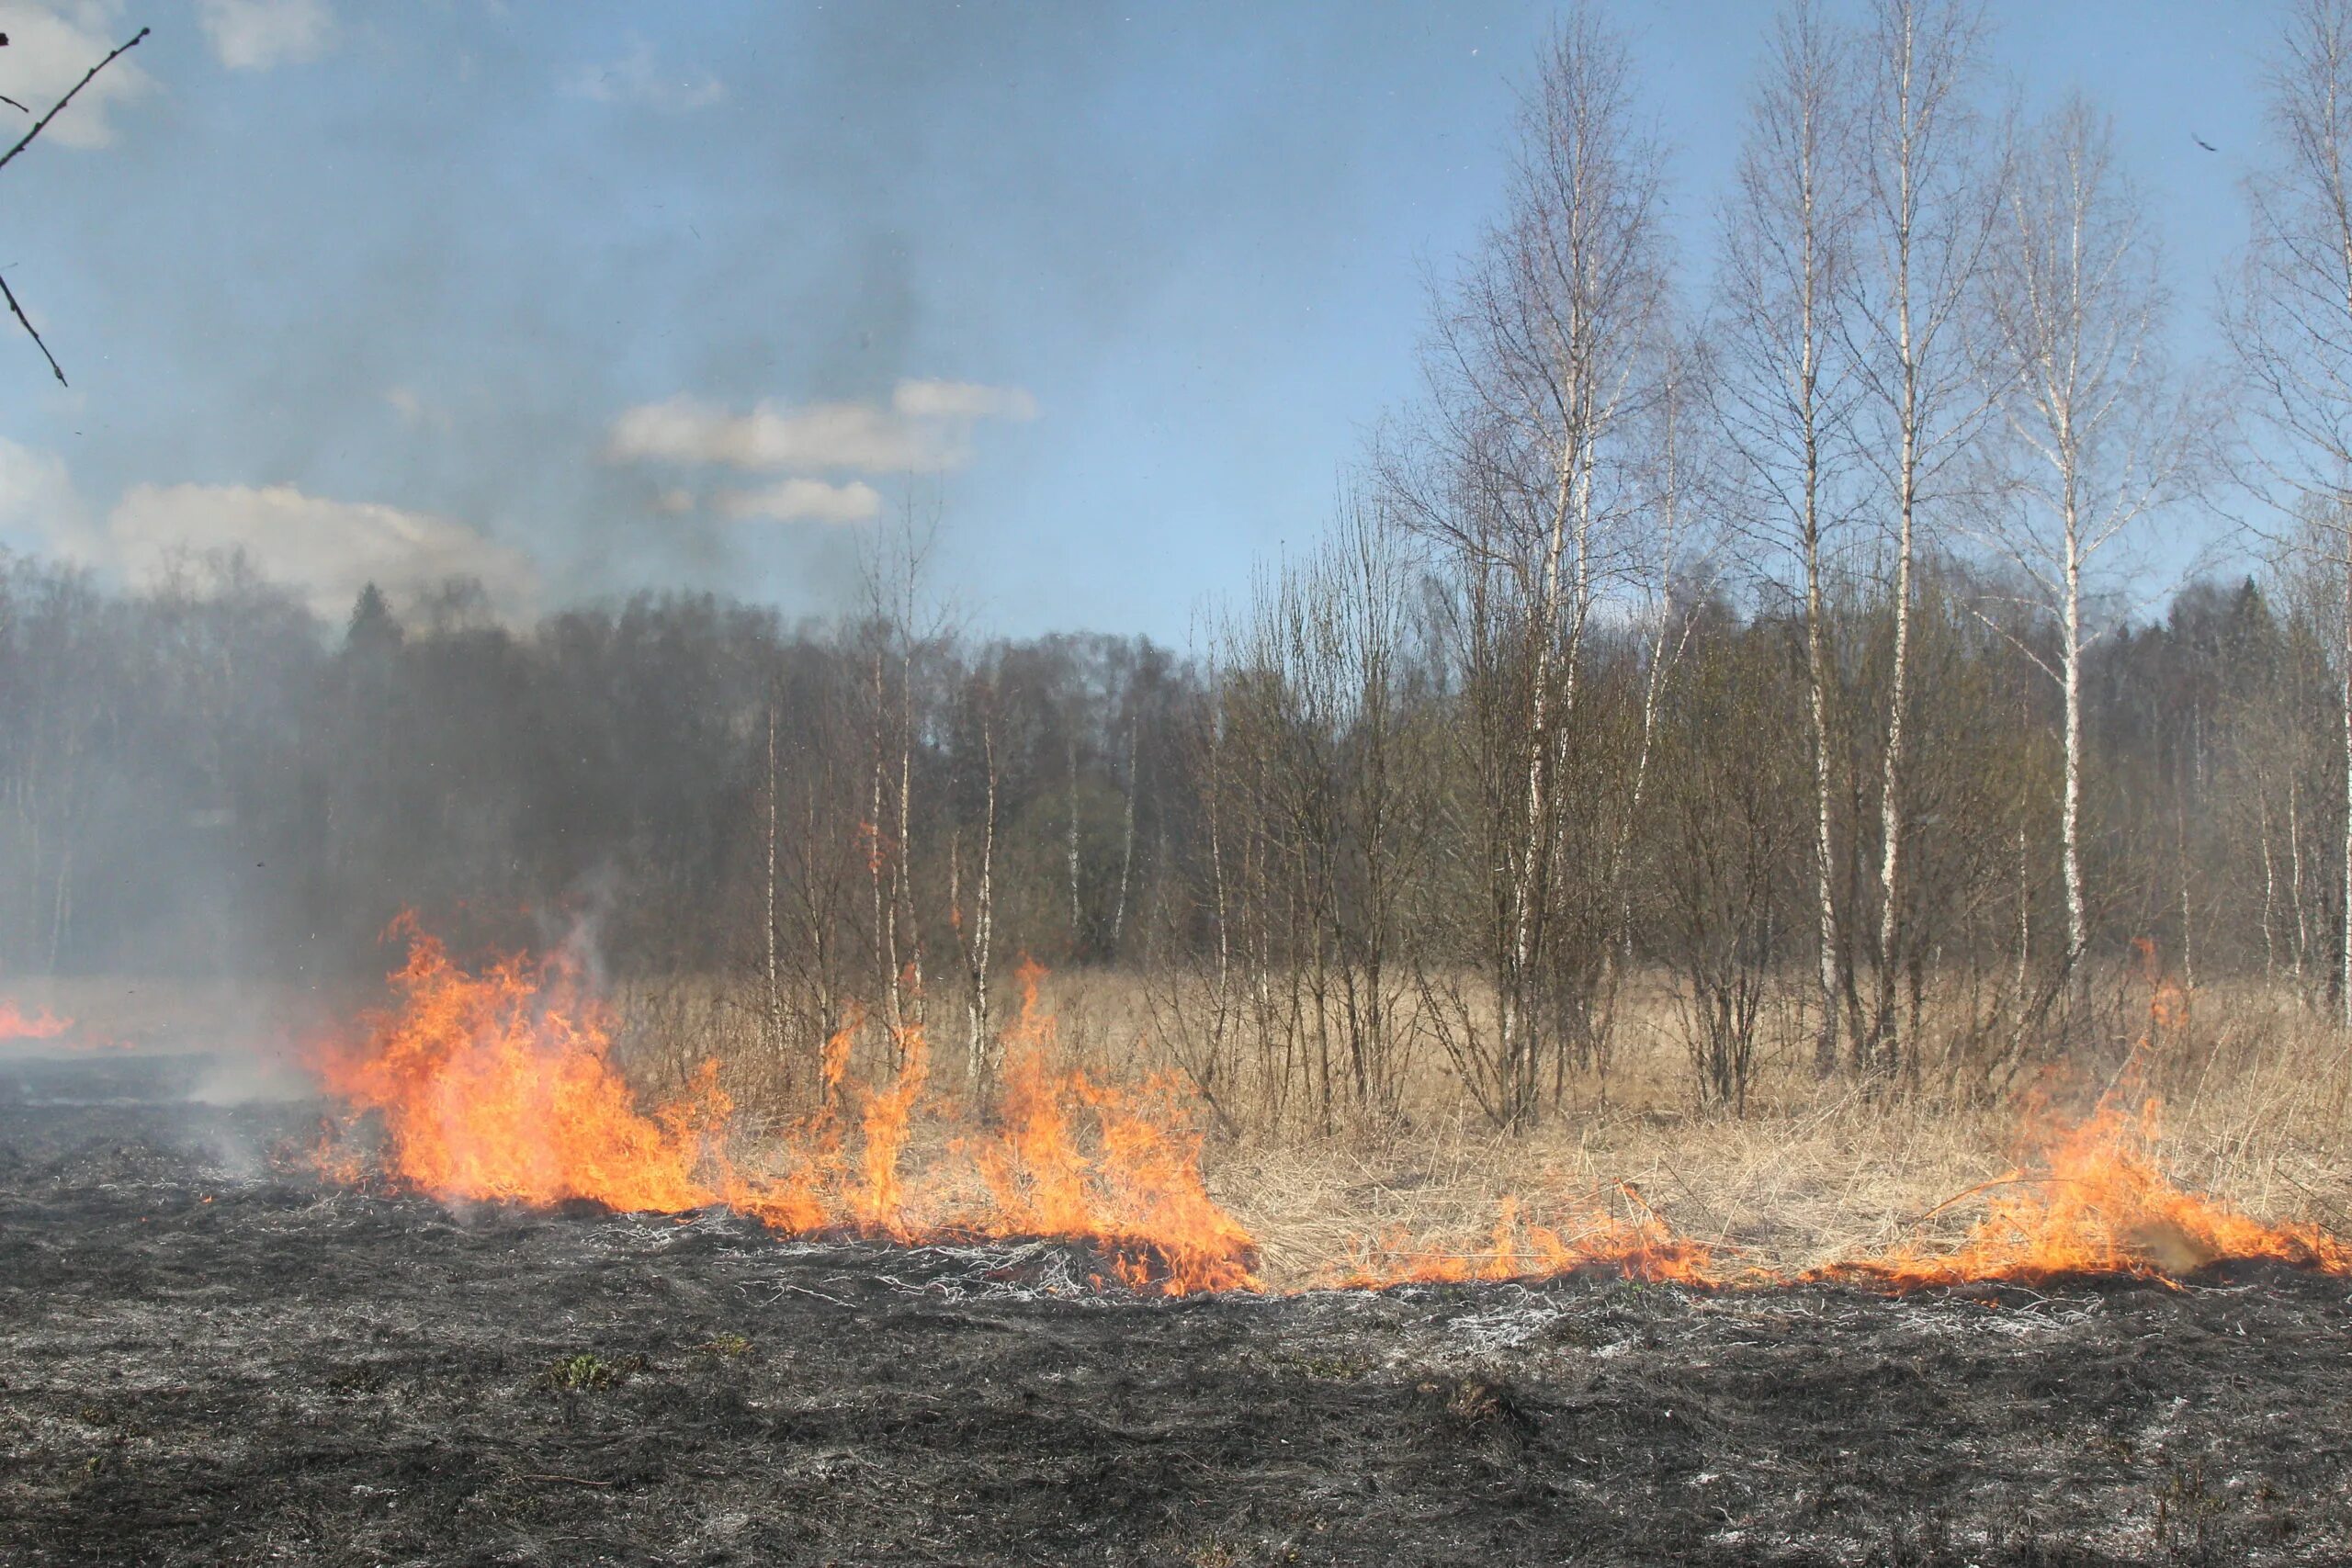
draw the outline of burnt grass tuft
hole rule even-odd
[[[1077,1292],[1100,1263],[1075,1248],[791,1246],[729,1215],[537,1214],[327,1190],[268,1151],[307,1137],[315,1111],[21,1104],[0,1081],[0,1561],[9,1564],[1099,1562],[1180,1564],[1553,1562],[2030,1564],[2323,1562],[2352,1558],[2351,1285],[2273,1267],[2223,1269],[2181,1291],[2125,1280],[1887,1298],[1829,1286],[1715,1295],[1592,1280],[1264,1299],[1111,1300]]]

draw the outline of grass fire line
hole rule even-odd
[[[851,1016],[823,1049],[824,1103],[776,1139],[740,1137],[717,1060],[704,1061],[683,1094],[645,1111],[612,1057],[613,1017],[569,959],[509,956],[469,971],[409,917],[407,962],[391,976],[395,1000],[311,1052],[311,1066],[345,1109],[316,1152],[330,1179],[412,1190],[444,1202],[501,1202],[543,1207],[585,1199],[616,1211],[678,1213],[725,1205],[788,1235],[855,1237],[901,1244],[1039,1237],[1087,1244],[1105,1261],[1095,1286],[1171,1296],[1266,1291],[1251,1232],[1209,1193],[1193,1106],[1170,1077],[1117,1087],[1056,1061],[1053,1018],[1039,1006],[1037,965],[1023,964],[1021,1014],[1009,1030],[1000,1111],[989,1123],[927,1139],[922,1163],[910,1158],[918,1129],[937,1133],[956,1109],[929,1087],[924,1036],[910,1023],[891,1042],[897,1073],[886,1085],[850,1084],[851,1045],[865,1021]],[[2314,1224],[2264,1223],[2175,1184],[2158,1164],[2159,1107],[2128,1066],[2086,1117],[2068,1122],[2041,1098],[2029,1102],[2025,1130],[2034,1160],[1917,1217],[1982,1202],[1982,1215],[1955,1246],[1907,1241],[1801,1270],[1778,1269],[1675,1232],[1630,1182],[1617,1182],[1573,1223],[1534,1224],[1522,1199],[1504,1196],[1483,1248],[1448,1250],[1400,1231],[1366,1240],[1323,1269],[1310,1288],[1377,1288],[1408,1282],[1507,1280],[1589,1272],[1713,1289],[1832,1281],[1898,1292],[1926,1287],[2120,1274],[2170,1283],[2216,1263],[2263,1258],[2332,1274],[2352,1273],[2352,1247]]]
[[[45,1008],[28,1012],[15,999],[0,998],[0,1043],[56,1040],[73,1029],[74,1021],[69,1018],[61,1018]]]

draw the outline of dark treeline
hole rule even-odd
[[[1394,1103],[1416,1068],[1447,1065],[1503,1115],[1488,1002],[1474,994],[1492,924],[1485,814],[1515,783],[1481,775],[1479,675],[1452,663],[1442,633],[1460,609],[1364,535],[1274,580],[1210,654],[1180,660],[1139,638],[913,639],[887,616],[788,628],[772,613],[700,595],[650,595],[510,628],[458,589],[398,615],[371,590],[338,631],[232,563],[132,597],[102,592],[78,573],[20,558],[0,579],[0,781],[6,961],[14,971],[362,976],[385,964],[378,933],[408,907],[470,942],[535,944],[590,919],[603,960],[623,974],[713,976],[765,1020],[796,1064],[850,1015],[918,1016],[986,1076],[1006,1009],[993,998],[1021,956],[1145,976],[1162,1046],[1210,1091],[1320,1121]],[[1595,629],[1581,658],[1587,715],[1562,756],[1575,803],[1559,828],[1572,858],[1546,951],[1544,1074],[1605,1068],[1623,982],[1664,976],[1701,1083],[1736,1100],[1762,1046],[1807,1006],[1814,939],[1802,625],[1786,613],[1689,590],[1663,608],[1671,636],[1632,617]],[[2105,950],[2151,936],[2199,976],[2271,976],[2327,998],[2342,937],[2334,626],[2295,581],[2192,586],[2157,620],[2117,628],[2091,660],[2090,884]],[[2030,630],[1987,620],[1985,587],[1942,561],[1925,575],[1916,631],[1922,670],[1914,984],[1948,998],[1936,1064],[1992,1070],[2066,950],[2064,897],[2053,861],[2057,690],[2035,664]],[[1842,598],[1837,622],[1840,888],[1868,897],[1873,694],[1885,679],[1888,606]],[[1858,936],[1840,989],[1869,968]]]
[[[998,919],[1045,958],[1087,961],[1135,950],[1148,876],[1125,874],[1182,829],[1166,800],[1182,764],[1164,753],[1198,684],[1140,639],[1058,637],[968,650],[937,638],[913,648],[883,623],[788,628],[775,612],[697,594],[649,594],[514,628],[491,616],[479,592],[459,583],[400,615],[371,587],[343,627],[329,627],[237,558],[189,567],[151,592],[108,593],[79,570],[18,557],[0,575],[7,828],[0,959],[12,972],[260,975],[380,973],[387,922],[413,908],[484,943],[537,944],[589,923],[604,960],[622,972],[710,972],[765,958],[757,917],[769,894],[770,797],[780,814],[775,879],[781,928],[822,900],[824,952],[871,952],[871,869],[896,863],[901,792],[917,809],[908,837],[934,860],[951,852],[956,817],[984,812],[966,689],[984,671],[1005,694],[988,722],[999,760]],[[906,778],[875,725],[899,723],[910,689],[916,730]]]

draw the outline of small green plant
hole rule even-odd
[[[591,1352],[582,1352],[554,1362],[543,1370],[535,1380],[537,1387],[560,1392],[595,1392],[610,1389],[632,1374],[644,1370],[648,1361],[639,1354],[608,1359]]]
[[[697,1348],[729,1359],[740,1359],[749,1354],[753,1348],[753,1341],[740,1333],[724,1332],[703,1343]]]

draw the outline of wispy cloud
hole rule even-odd
[[[122,40],[107,30],[119,25],[113,6],[74,6],[71,17],[42,6],[0,2],[0,31],[7,35],[11,45],[0,57],[0,93],[24,105],[33,115],[44,112]],[[43,140],[85,149],[107,146],[115,132],[109,111],[146,95],[153,84],[129,58],[117,61],[84,89],[68,110],[43,132]],[[16,122],[28,123],[14,111],[0,106],[0,123],[14,140]]]
[[[637,39],[626,54],[608,63],[582,66],[565,81],[569,90],[592,101],[647,107],[666,113],[687,113],[720,103],[728,96],[725,85],[714,75],[662,65],[649,42]]]
[[[325,51],[333,36],[333,18],[323,0],[198,0],[198,20],[218,61],[230,69],[262,70],[314,60]]]
[[[999,419],[1021,422],[1034,421],[1039,412],[1035,397],[1024,389],[935,379],[902,379],[894,389],[891,406],[901,416],[922,419]]]
[[[754,491],[721,491],[714,499],[714,506],[724,516],[739,519],[759,519],[782,522],[814,522],[841,525],[864,521],[879,514],[882,496],[872,487],[859,480],[839,485],[797,477]]]
[[[792,407],[763,400],[741,415],[683,394],[661,403],[643,405],[625,412],[612,426],[606,450],[616,459],[720,465],[747,470],[845,469],[876,472],[934,472],[960,466],[967,455],[959,431],[924,422],[909,421],[866,404],[835,403]]]
[[[374,503],[344,502],[311,496],[291,486],[141,485],[130,489],[85,546],[84,554],[130,578],[153,570],[179,551],[243,551],[268,576],[297,589],[315,614],[339,621],[365,584],[372,581],[396,598],[413,597],[453,578],[475,578],[502,613],[521,614],[537,600],[538,574],[526,555],[455,519]]]
[[[295,591],[314,613],[338,625],[363,587],[372,581],[398,601],[417,598],[457,578],[477,580],[498,612],[520,617],[537,605],[541,578],[530,557],[458,519],[375,503],[314,497],[291,485],[138,484],[101,515],[85,502],[60,457],[0,438],[0,538],[48,552],[133,583],[151,579],[185,556],[241,551],[263,575]]]
[[[960,468],[971,459],[973,427],[982,420],[1032,420],[1037,412],[1035,398],[1022,389],[931,380],[900,381],[888,408],[862,402],[834,402],[793,406],[764,400],[742,413],[686,395],[628,409],[614,422],[605,448],[610,460],[720,466],[747,471],[903,473],[938,473]]]

